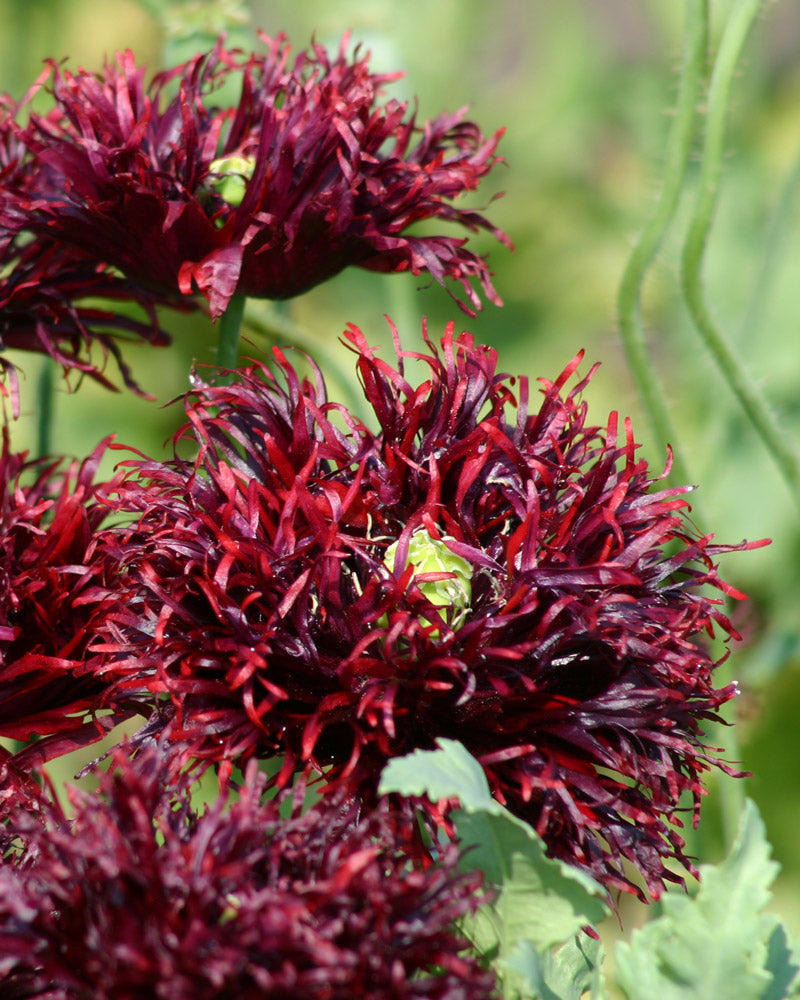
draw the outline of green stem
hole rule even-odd
[[[220,319],[220,330],[217,351],[217,364],[224,369],[235,369],[238,363],[240,334],[246,299],[245,295],[234,295],[231,299],[227,308]]]
[[[683,63],[674,117],[667,144],[663,184],[654,213],[641,234],[630,256],[621,280],[617,302],[620,331],[629,366],[657,440],[671,443],[676,450],[676,439],[656,372],[648,356],[641,316],[641,294],[645,275],[661,244],[679,203],[691,151],[698,97],[704,76],[708,35],[708,0],[687,0]],[[674,476],[685,483],[690,481],[679,452],[674,450]]]
[[[38,379],[37,390],[38,411],[37,416],[37,453],[40,457],[52,453],[52,434],[54,411],[54,382],[55,362],[47,355],[43,360]]]
[[[788,483],[796,499],[800,502],[800,459],[770,409],[769,405],[714,322],[705,299],[702,276],[704,257],[716,203],[723,162],[726,117],[733,77],[742,48],[761,6],[761,0],[742,0],[730,18],[720,44],[709,87],[707,119],[697,201],[682,253],[682,274],[683,294],[695,325],[721,372]]]

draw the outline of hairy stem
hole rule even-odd
[[[708,0],[687,0],[682,69],[674,117],[668,138],[663,182],[654,213],[641,234],[629,258],[620,283],[617,302],[620,331],[629,366],[657,440],[671,443],[674,450],[673,475],[685,483],[690,481],[679,452],[668,411],[655,369],[648,356],[641,314],[641,294],[646,273],[660,246],[676,211],[683,188],[692,145],[698,100],[704,77],[708,39]]]
[[[741,0],[726,26],[716,59],[709,88],[707,117],[697,200],[682,253],[682,281],[684,297],[697,330],[747,416],[776,462],[796,499],[800,502],[800,458],[780,426],[767,401],[715,323],[706,302],[702,277],[704,257],[717,199],[723,160],[726,118],[732,82],[740,53],[761,6],[761,0]]]

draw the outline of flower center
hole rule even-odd
[[[447,536],[436,540],[423,528],[419,528],[412,535],[409,541],[406,567],[410,565],[414,568],[413,580],[427,600],[436,607],[454,609],[453,625],[461,621],[470,605],[472,596],[471,580],[473,568],[470,562],[452,551],[446,544],[447,540],[455,540]],[[393,571],[399,542],[394,542],[386,550],[383,564]]]
[[[249,179],[253,176],[256,160],[234,155],[217,158],[210,163],[209,170],[212,175],[210,182],[222,199],[228,204],[237,208],[243,201]]]

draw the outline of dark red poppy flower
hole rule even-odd
[[[36,740],[16,754],[15,767],[22,768],[74,749],[77,745],[99,739],[104,731],[102,724],[84,723],[84,716],[99,707],[100,683],[92,677],[76,678],[71,669],[82,660],[82,651],[88,641],[89,608],[95,611],[123,597],[120,588],[111,595],[98,593],[92,557],[95,536],[108,511],[100,501],[95,478],[98,464],[108,442],[103,442],[85,462],[64,468],[55,460],[27,461],[25,453],[11,452],[4,429],[0,469],[0,711],[0,736],[24,742]]]
[[[4,748],[0,748],[0,866],[6,859],[14,860],[19,850],[19,844],[6,822],[10,817],[22,811],[26,812],[31,819],[38,815],[43,798],[42,788],[34,774],[24,772],[18,768],[12,754]]]
[[[185,308],[184,300],[176,296],[166,299],[113,272],[108,266],[47,237],[34,237],[25,229],[26,217],[23,205],[42,181],[37,165],[19,137],[16,121],[20,108],[0,96],[0,292],[0,352],[17,349],[48,354],[68,372],[76,369],[111,387],[102,373],[108,354],[114,355],[127,386],[141,392],[119,352],[118,339],[141,339],[157,347],[170,341],[159,325],[154,310],[160,303]],[[96,344],[103,355],[101,365],[91,350]],[[137,319],[131,308],[139,306],[146,319]],[[7,359],[2,359],[6,370],[11,367]]]
[[[21,1000],[150,1000],[154,997],[255,1000],[271,997],[336,1000],[364,997],[380,1000],[480,1000],[495,996],[493,975],[481,967],[454,925],[481,903],[480,878],[457,869],[458,850],[448,846],[436,864],[422,871],[409,865],[404,845],[412,820],[383,806],[363,815],[356,804],[335,796],[319,801],[304,813],[283,820],[274,801],[262,804],[263,776],[253,767],[236,798],[227,790],[200,815],[192,808],[189,789],[166,777],[154,752],[133,764],[118,756],[119,769],[103,779],[100,794],[70,793],[75,818],[69,821],[55,798],[42,803],[37,818],[18,810],[7,825],[25,845],[23,855],[0,866],[0,984],[3,996]]]
[[[103,373],[109,353],[115,358],[126,386],[140,394],[144,394],[122,357],[118,341],[129,339],[144,340],[154,347],[169,344],[169,338],[157,321],[155,309],[158,300],[149,292],[83,255],[60,244],[40,239],[25,243],[11,242],[0,256],[0,263],[4,276],[0,283],[0,351],[16,349],[47,354],[69,374],[73,370],[86,374],[107,387],[115,388]],[[136,304],[146,312],[147,322],[130,314],[129,305]],[[93,346],[99,347],[102,359],[93,354]]]
[[[570,860],[612,887],[632,888],[621,862],[634,862],[653,894],[676,876],[665,862],[673,856],[688,864],[672,821],[685,791],[699,804],[704,773],[714,761],[701,730],[736,688],[715,689],[705,633],[736,635],[721,605],[723,595],[742,597],[720,580],[714,559],[727,549],[694,531],[683,489],[660,488],[637,451],[629,424],[620,434],[616,413],[603,428],[589,424],[580,393],[587,379],[566,391],[580,356],[553,382],[543,381],[539,407],[532,407],[526,379],[515,382],[496,370],[496,352],[451,329],[429,354],[402,354],[396,368],[374,354],[358,330],[350,329],[364,392],[379,425],[372,433],[343,407],[327,401],[321,376],[304,381],[279,351],[280,380],[261,365],[240,373],[232,386],[199,384],[190,397],[185,437],[196,440],[196,461],[134,462],[117,503],[134,522],[108,540],[109,574],[138,582],[139,595],[115,616],[113,636],[95,644],[96,668],[116,678],[119,692],[169,694],[147,731],[164,730],[208,759],[285,754],[284,776],[308,766],[369,799],[386,760],[445,737],[461,741],[483,764],[497,798],[537,828],[553,854]],[[406,380],[403,357],[422,360],[428,376],[417,386]]]
[[[264,38],[268,51],[260,55],[226,50],[221,40],[210,52],[155,77],[149,87],[129,51],[98,75],[52,66],[53,111],[32,116],[23,141],[41,169],[39,191],[26,193],[22,206],[29,228],[48,238],[57,239],[115,267],[135,282],[173,294],[200,291],[208,300],[212,316],[219,317],[234,294],[279,299],[298,295],[350,265],[381,271],[407,271],[460,282],[471,306],[461,303],[468,312],[480,308],[480,298],[470,283],[476,278],[487,298],[498,303],[485,260],[466,247],[464,237],[413,234],[408,227],[423,220],[453,223],[471,232],[486,229],[507,245],[509,239],[477,212],[453,207],[450,200],[475,188],[495,162],[500,132],[487,140],[462,111],[417,126],[405,103],[379,103],[381,88],[399,75],[370,74],[367,56],[346,54],[347,38],[333,59],[318,44],[290,63],[285,37]],[[236,80],[242,91],[237,108],[219,108],[214,93]]]

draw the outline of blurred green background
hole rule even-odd
[[[408,0],[401,4],[363,0],[260,0],[168,5],[195,19],[200,34],[182,40],[169,34],[146,4],[128,0],[0,0],[0,88],[20,98],[49,57],[97,70],[118,48],[132,48],[140,62],[157,69],[165,51],[195,52],[204,32],[229,24],[233,41],[252,47],[256,29],[287,32],[297,52],[313,38],[334,47],[346,28],[372,52],[374,71],[406,70],[407,76],[388,93],[417,101],[421,120],[468,104],[486,134],[505,126],[500,152],[506,157],[473,200],[516,242],[513,255],[487,237],[475,242],[490,258],[504,309],[489,306],[473,321],[461,314],[441,287],[406,275],[380,276],[353,269],[290,304],[291,316],[326,357],[332,384],[353,366],[337,339],[348,321],[390,350],[384,312],[397,322],[406,346],[416,344],[423,314],[435,336],[449,319],[498,349],[504,371],[553,378],[581,347],[602,366],[587,394],[594,422],[603,423],[612,408],[632,417],[644,455],[660,470],[667,442],[653,439],[626,367],[615,316],[616,290],[633,241],[653,208],[680,63],[683,4],[672,0]],[[688,188],[682,209],[645,286],[644,313],[652,357],[656,362],[693,482],[697,483],[697,521],[724,543],[770,536],[770,548],[725,557],[722,575],[752,597],[734,613],[747,642],[732,653],[730,673],[741,681],[742,695],[734,706],[743,766],[754,773],[745,786],[762,811],[783,871],[775,902],[795,932],[800,934],[800,629],[797,616],[800,510],[721,380],[691,326],[679,290],[679,257],[692,190]],[[790,439],[800,443],[800,184],[800,7],[795,0],[767,2],[744,52],[730,107],[725,176],[707,260],[708,296],[717,319],[770,399]],[[181,418],[180,406],[165,409],[123,393],[112,395],[86,383],[71,397],[59,387],[54,450],[82,456],[106,433],[151,452],[158,451]],[[164,323],[175,332],[175,348],[164,351],[132,346],[125,354],[139,381],[163,403],[185,389],[191,361],[213,362],[214,330],[205,319],[165,316]],[[35,415],[30,404],[39,359],[18,355],[25,412],[12,434],[16,448],[31,445]],[[718,785],[712,780],[702,843],[703,858],[717,858],[722,848]],[[719,0],[713,6],[716,39],[735,3]]]

